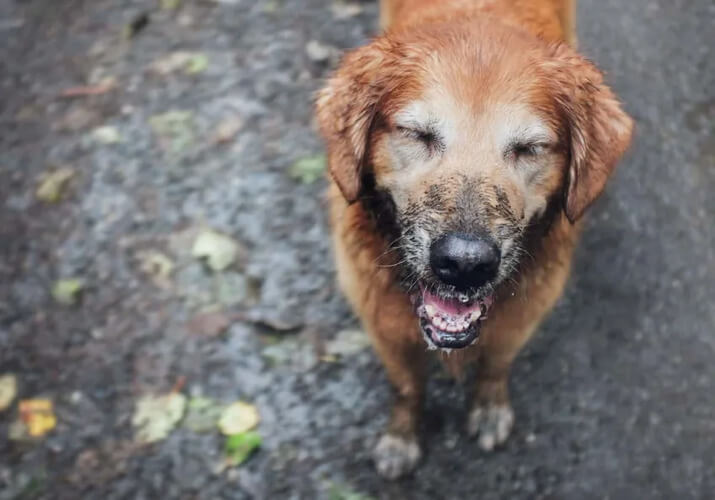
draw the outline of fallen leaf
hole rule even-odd
[[[166,438],[184,415],[186,404],[186,398],[182,393],[173,392],[168,394],[159,396],[145,395],[138,400],[132,420],[132,424],[136,429],[136,441],[143,443],[152,443]]]
[[[65,189],[69,182],[75,175],[74,169],[68,167],[64,167],[56,170],[43,176],[36,190],[35,194],[38,199],[47,203],[56,203],[61,199]]]
[[[199,259],[206,259],[207,264],[213,271],[221,271],[229,267],[235,260],[239,251],[239,246],[237,242],[228,236],[213,230],[208,229],[201,232],[196,239],[192,248],[192,256]]]
[[[200,53],[196,53],[191,55],[184,66],[184,70],[186,74],[193,75],[198,74],[206,70],[209,64],[209,58],[204,54]]]
[[[52,297],[59,303],[65,305],[72,305],[76,303],[80,293],[85,285],[81,279],[63,279],[55,282],[55,283],[52,289]]]
[[[192,333],[209,337],[215,337],[225,332],[231,324],[231,319],[225,313],[218,311],[214,312],[208,312],[199,314],[193,317],[189,322],[187,326],[188,330]]]
[[[332,340],[326,342],[325,349],[325,355],[333,357],[348,357],[363,351],[370,346],[369,338],[365,332],[357,329],[341,330]]]
[[[155,285],[161,288],[170,288],[170,278],[175,266],[172,260],[164,254],[155,250],[142,251],[138,253],[139,264],[141,271],[150,277]]]
[[[231,404],[223,410],[218,422],[218,426],[222,433],[228,436],[243,433],[253,429],[258,425],[260,419],[257,408],[250,404],[239,401]]]
[[[186,149],[194,142],[194,132],[193,113],[189,111],[173,110],[165,113],[152,116],[148,121],[154,133],[156,134],[163,149],[175,154],[183,152]]]
[[[232,140],[241,129],[244,123],[242,119],[238,116],[234,115],[225,119],[219,123],[214,132],[214,142],[218,144],[226,143]]]
[[[61,131],[76,132],[86,129],[97,121],[99,117],[95,111],[82,107],[75,107],[70,110],[59,120],[55,126],[56,129]]]
[[[208,432],[215,429],[219,418],[225,405],[216,402],[210,398],[202,397],[193,397],[188,401],[186,415],[182,423],[183,426],[195,432]]]
[[[20,400],[19,407],[20,419],[25,426],[27,430],[28,435],[32,437],[41,437],[56,427],[57,420],[54,414],[52,401],[45,399],[31,399],[29,400]]]
[[[248,459],[251,455],[262,443],[262,438],[257,432],[244,432],[228,436],[225,443],[225,453],[227,462],[232,466],[236,466],[240,465]]]
[[[95,129],[92,133],[92,137],[98,142],[102,144],[115,144],[121,142],[121,137],[119,132],[116,127],[110,126],[102,126]]]
[[[372,497],[358,493],[354,491],[347,486],[342,484],[332,483],[328,492],[328,500],[372,500]]]
[[[17,379],[15,375],[11,374],[5,374],[0,377],[0,411],[7,409],[11,404],[15,398],[17,393]]]
[[[355,3],[346,3],[342,2],[335,3],[331,6],[331,10],[335,18],[339,20],[342,20],[357,16],[363,11],[362,5]]]
[[[95,85],[88,85],[71,87],[64,90],[60,93],[60,97],[69,98],[101,95],[113,90],[116,85],[116,80],[112,78],[108,78]]]
[[[164,10],[174,10],[178,8],[181,4],[181,0],[160,0],[160,7]]]
[[[326,163],[325,155],[321,154],[302,158],[296,161],[290,168],[290,176],[305,184],[311,184],[322,177],[324,174]]]
[[[208,65],[208,57],[201,53],[186,51],[176,51],[170,53],[155,60],[149,67],[151,71],[161,76],[166,76],[172,73],[182,70],[188,74],[193,74],[204,70]]]

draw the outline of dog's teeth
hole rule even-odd
[[[424,309],[428,317],[431,318],[435,315],[436,311],[436,308],[433,306],[429,304],[424,305]]]

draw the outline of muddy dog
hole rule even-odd
[[[467,362],[477,361],[477,376],[467,424],[468,434],[478,436],[478,446],[489,451],[508,437],[514,419],[508,396],[507,381],[512,360],[563,292],[584,211],[597,198],[630,141],[633,123],[604,81],[601,72],[574,50],[573,2],[569,0],[394,0],[381,3],[381,20],[386,32],[366,46],[348,53],[317,99],[318,123],[327,145],[332,182],[329,193],[334,247],[340,285],[365,327],[395,389],[396,398],[388,428],[375,447],[374,458],[379,473],[394,479],[414,468],[421,455],[417,430],[427,368],[426,351],[435,349],[450,371],[458,376]]]

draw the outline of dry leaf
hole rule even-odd
[[[220,122],[214,133],[214,142],[218,144],[226,143],[232,140],[241,129],[243,126],[243,120],[238,116],[231,116]]]
[[[192,333],[212,337],[218,336],[223,333],[231,324],[231,320],[225,313],[218,311],[214,312],[207,312],[196,315],[190,320],[187,326],[188,330]]]
[[[155,285],[161,288],[170,288],[170,278],[175,266],[173,262],[169,257],[162,253],[154,250],[143,251],[138,253],[139,264],[141,271],[148,275],[152,280]]]
[[[34,437],[42,437],[56,426],[57,421],[54,414],[52,401],[45,399],[31,399],[29,400],[20,400],[19,407],[20,419],[25,426],[29,436]]]
[[[5,374],[0,377],[0,411],[7,409],[11,404],[15,398],[17,393],[17,379],[15,375],[11,374]]]
[[[186,398],[182,393],[173,392],[168,394],[157,396],[147,395],[140,398],[137,402],[134,414],[131,422],[136,429],[136,440],[142,443],[152,443],[166,438],[184,415],[186,404]]]
[[[61,199],[66,187],[75,174],[74,168],[64,167],[56,170],[50,173],[45,174],[41,180],[36,190],[36,198],[47,203],[56,203]]]
[[[218,426],[222,433],[228,436],[243,433],[253,429],[258,425],[260,418],[256,407],[247,403],[239,401],[231,404],[226,408],[223,411],[218,422]]]
[[[192,256],[201,259],[206,259],[207,264],[213,271],[221,271],[229,267],[235,260],[239,251],[239,246],[237,242],[228,236],[213,230],[204,230],[197,237],[192,248]]]
[[[60,93],[60,97],[67,98],[101,95],[110,91],[116,86],[116,79],[109,77],[111,78],[107,78],[95,85],[79,86],[66,89]]]

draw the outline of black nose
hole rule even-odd
[[[485,236],[451,233],[442,237],[432,244],[430,251],[430,262],[432,270],[440,280],[459,289],[478,288],[496,276],[500,261],[500,252],[493,240]]]

